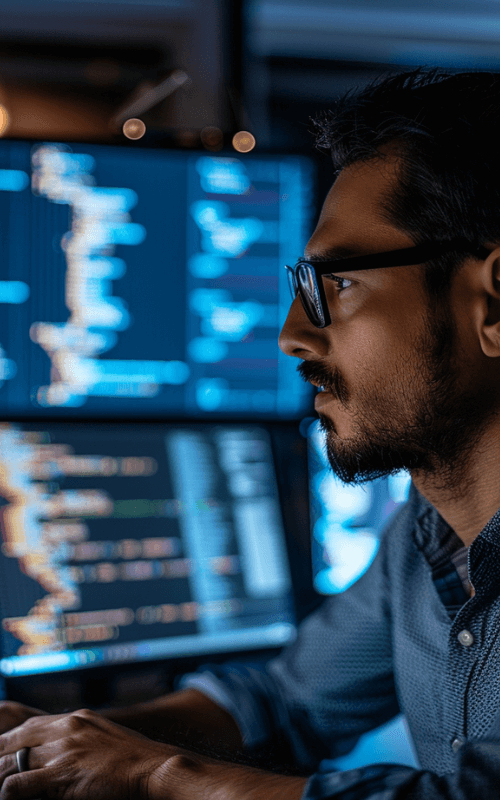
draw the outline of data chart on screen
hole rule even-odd
[[[277,338],[290,304],[284,264],[293,262],[301,255],[313,225],[314,166],[306,157],[258,155],[219,156],[207,153],[137,149],[130,147],[0,141],[0,246],[2,269],[0,276],[0,413],[96,416],[198,415],[298,417],[310,406],[310,389],[296,375],[294,362],[279,351]]]
[[[11,676],[50,672],[98,665],[277,647],[294,639],[295,627],[290,570],[268,431],[258,425],[94,426],[59,424],[32,427],[27,423],[0,426],[0,515],[2,542],[0,554],[1,674]]]

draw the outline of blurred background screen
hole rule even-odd
[[[295,364],[278,349],[277,338],[290,302],[284,263],[294,263],[303,250],[313,219],[313,164],[304,157],[251,155],[246,158],[114,147],[0,141],[0,247],[4,255],[0,295],[3,313],[0,319],[1,371],[0,410],[5,414],[28,414],[44,409],[106,416],[159,415],[198,416],[214,412],[218,414],[297,418],[309,408],[311,391],[295,374]]]
[[[130,662],[272,648],[293,640],[296,632],[290,569],[269,432],[260,426],[187,426],[93,425],[90,430],[81,425],[59,423],[54,425],[5,425],[0,429],[1,499],[0,516],[4,542],[0,556],[0,610],[2,618],[0,673],[8,677]]]
[[[337,594],[345,590],[357,580],[370,565],[377,552],[383,527],[395,510],[408,499],[411,480],[408,472],[400,471],[388,477],[360,485],[346,485],[332,471],[326,456],[325,439],[320,424],[317,420],[313,422],[305,421],[304,426],[308,442],[308,456],[312,549],[312,562],[314,589],[322,595]]]

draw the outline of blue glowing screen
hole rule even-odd
[[[382,528],[394,510],[407,500],[411,481],[409,474],[403,471],[359,486],[346,485],[332,473],[326,456],[324,438],[319,422],[315,421],[308,428],[309,475],[310,485],[313,574],[314,587],[322,595],[336,594],[345,590],[363,574],[371,563],[378,549]]]
[[[277,336],[290,304],[284,264],[297,260],[311,231],[313,210],[313,169],[309,159],[289,156],[215,156],[207,154],[84,145],[36,144],[4,141],[0,143],[0,249],[3,257],[0,285],[0,413],[26,414],[41,413],[126,416],[151,414],[298,417],[309,407],[310,391],[295,374],[295,364],[278,350]]]
[[[0,676],[25,675],[107,664],[276,647],[293,640],[296,631],[290,570],[270,436],[261,424],[105,424],[49,421],[47,425],[23,423],[0,425],[0,525],[3,537],[0,552]]]

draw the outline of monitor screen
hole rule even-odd
[[[305,419],[302,429],[307,428],[310,511],[311,520],[313,585],[317,592],[324,595],[336,594],[344,591],[360,577],[370,565],[378,550],[382,531],[391,514],[408,499],[411,479],[407,471],[399,471],[391,475],[361,485],[350,485],[343,482],[333,473],[326,455],[325,435],[318,420],[308,423]]]
[[[0,425],[0,514],[2,538],[0,557],[0,613],[2,618],[0,672],[5,677],[31,675],[92,666],[257,649],[274,648],[292,640],[296,631],[290,572],[269,430],[258,424],[79,424],[68,422],[35,425],[25,422]]]
[[[222,156],[205,153],[97,145],[34,143],[0,140],[0,245],[2,256],[0,293],[0,414],[62,416],[201,416],[219,414],[223,417],[299,418],[310,407],[310,389],[296,376],[294,362],[279,351],[276,338],[291,303],[284,264],[296,262],[310,234],[313,214],[313,162],[305,157],[249,154]]]

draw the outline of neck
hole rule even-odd
[[[467,468],[460,471],[460,479],[454,484],[452,489],[445,485],[440,476],[421,473],[412,473],[412,479],[419,492],[431,503],[464,543],[468,547],[500,507],[500,427],[498,424],[489,428],[467,462]]]

